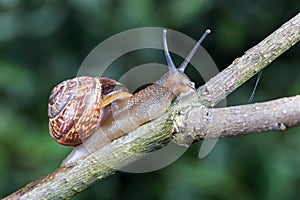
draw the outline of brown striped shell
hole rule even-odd
[[[50,134],[58,143],[69,146],[76,146],[82,143],[86,139],[90,137],[105,120],[109,118],[110,111],[109,107],[110,103],[116,100],[124,99],[132,96],[124,85],[121,84],[114,80],[107,78],[77,77],[76,78],[64,81],[55,87],[51,92],[48,105],[49,127]]]

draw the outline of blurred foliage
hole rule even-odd
[[[122,1],[110,0],[84,0],[50,1],[0,0],[0,171],[0,197],[3,197],[55,169],[71,149],[55,143],[48,134],[47,102],[51,88],[63,80],[76,76],[76,72],[86,55],[100,42],[113,35],[132,28],[153,26],[173,29],[197,39],[206,28],[212,28],[212,33],[203,44],[221,70],[242,54],[300,11],[300,4],[298,0],[268,0],[256,1],[200,0],[174,1],[126,0]],[[197,152],[201,144],[194,144],[178,161],[159,171],[142,174],[132,174],[120,173],[101,182],[73,198],[75,199],[150,199],[297,199],[300,195],[300,157],[300,128],[294,128],[282,133],[269,133],[220,139],[214,149],[206,158],[201,160],[197,158]],[[300,93],[299,43],[276,60],[265,70],[258,88],[254,101],[259,102]],[[254,77],[227,98],[229,105],[245,104],[251,93],[255,81]]]

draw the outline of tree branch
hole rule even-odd
[[[300,96],[288,98],[257,104],[224,108],[211,108],[264,67],[285,51],[298,42],[300,38],[300,14],[298,14],[257,45],[246,52],[241,58],[235,59],[231,65],[209,81],[203,86],[193,95],[182,99],[173,105],[167,113],[157,119],[146,124],[133,131],[127,135],[116,140],[83,159],[78,161],[75,165],[68,167],[62,167],[32,183],[7,197],[4,199],[66,199],[85,189],[94,183],[111,175],[117,171],[107,166],[113,166],[118,169],[131,163],[139,159],[143,155],[137,153],[154,151],[166,145],[172,140],[185,145],[186,140],[197,140],[206,138],[223,137],[227,136],[245,134],[253,132],[276,130],[284,130],[288,127],[300,125]],[[183,133],[173,133],[174,125],[176,125],[177,130],[184,130]],[[95,162],[95,156],[99,160],[104,161],[106,165],[101,162]]]
[[[182,144],[188,144],[192,141],[222,137],[241,135],[245,134],[278,130],[283,131],[288,130],[286,129],[300,125],[300,96],[298,95],[294,97],[284,98],[271,101],[260,103],[237,106],[222,108],[214,108],[192,107],[181,107],[180,114],[177,114],[175,118],[176,124],[184,126],[178,126],[179,132],[174,135],[176,142]]]
[[[232,92],[244,83],[254,75],[264,68],[268,65],[279,56],[294,45],[300,40],[300,14],[298,13],[297,15],[284,24],[274,32],[258,44],[246,51],[243,56],[234,60],[231,65],[224,70],[220,73],[211,79],[201,87],[198,90],[199,97],[202,99],[203,104],[209,107],[214,107],[217,103],[226,98],[226,96]]]

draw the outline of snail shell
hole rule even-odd
[[[96,78],[84,76],[85,77],[77,77],[73,79],[64,81],[55,87],[51,92],[48,105],[49,127],[50,134],[58,143],[69,146],[76,146],[82,143],[86,139],[90,137],[101,124],[105,122],[105,120],[109,119],[110,111],[109,105],[114,101],[128,98],[132,95],[125,86],[112,79],[102,77],[100,78]]]

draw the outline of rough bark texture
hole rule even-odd
[[[178,143],[184,144],[188,141],[203,139],[207,137],[221,137],[273,130],[285,130],[289,127],[300,125],[300,97],[298,96],[257,104],[224,108],[212,108],[234,90],[245,82],[251,77],[270,63],[281,54],[299,41],[300,37],[300,14],[298,14],[257,45],[246,52],[242,57],[235,59],[231,65],[213,78],[200,88],[197,93],[187,98],[182,99],[179,103],[173,105],[168,112],[159,118],[138,128],[127,135],[116,140],[83,159],[73,166],[60,168],[46,176],[10,195],[5,199],[66,199],[71,197],[88,187],[97,181],[101,180],[117,172],[103,163],[118,169],[140,158],[143,154],[136,154],[142,152],[150,152],[160,148],[167,144],[173,139]],[[182,133],[172,133],[179,131],[185,131]],[[98,161],[93,158],[98,157]]]
[[[221,108],[211,108],[195,107],[190,109],[191,106],[187,107],[181,107],[180,114],[176,114],[175,121],[180,131],[177,133],[173,133],[177,143],[183,144],[187,143],[187,145],[192,141],[207,139],[212,139],[222,137],[233,136],[252,133],[272,131],[275,130],[284,131],[289,128],[294,127],[300,124],[300,95],[288,98],[287,97],[271,101],[260,103],[229,107]]]
[[[243,56],[234,60],[231,65],[210,80],[203,86],[199,88],[198,92],[201,99],[204,104],[209,107],[214,107],[217,103],[226,98],[226,96],[236,89],[261,70],[268,65],[279,56],[298,42],[300,37],[300,14],[298,13],[297,15],[284,24],[270,35],[258,44],[246,51]]]

